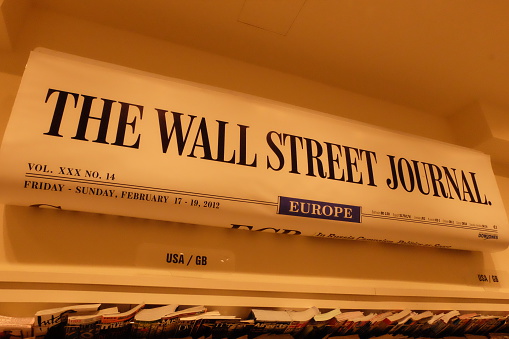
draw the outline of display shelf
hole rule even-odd
[[[51,289],[1,289],[0,294],[3,303],[32,304],[32,305],[53,303],[66,304],[96,303],[115,304],[133,304],[142,303],[158,305],[158,304],[207,305],[211,307],[264,308],[302,309],[314,306],[323,309],[330,309],[334,308],[364,310],[396,310],[401,309],[424,310],[449,310],[485,312],[509,312],[509,303],[505,299],[501,304],[499,300],[481,302],[477,300],[448,298],[447,301],[434,299],[411,299],[391,301],[384,298],[380,300],[364,300],[360,298],[356,300],[349,300],[341,299],[341,296],[335,296],[339,299],[327,300],[316,298],[303,298],[299,296],[291,296],[281,297],[271,296],[261,297],[230,295],[215,296],[211,295],[189,294],[177,294],[134,292],[88,291],[82,291]]]
[[[51,272],[33,272],[6,270],[0,279],[0,299],[4,303],[88,303],[133,304],[137,303],[158,304],[172,303],[190,305],[200,304],[225,307],[262,307],[300,309],[313,306],[326,309],[338,308],[347,309],[381,309],[448,310],[498,312],[509,312],[509,293],[497,290],[491,290],[480,287],[464,287],[460,291],[457,286],[441,286],[441,290],[434,286],[418,289],[366,287],[349,285],[334,285],[339,281],[327,280],[312,284],[309,277],[279,277],[226,274],[221,277],[212,275],[208,277],[203,274],[195,276],[170,276],[115,274],[71,274]]]
[[[442,297],[484,299],[509,299],[509,291],[499,286],[480,285],[457,285],[441,283],[431,283],[415,282],[362,280],[303,276],[268,275],[258,274],[214,272],[138,270],[111,268],[91,268],[89,272],[81,267],[81,273],[76,272],[76,266],[65,273],[65,268],[51,269],[44,269],[31,267],[17,270],[3,268],[0,282],[75,284],[130,286],[182,288],[197,290],[203,289],[217,291],[273,292],[296,293],[330,294],[417,297]]]

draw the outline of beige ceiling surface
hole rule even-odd
[[[446,116],[477,100],[505,108],[509,105],[509,1],[505,0],[31,0],[33,6],[163,39],[269,67],[377,98],[415,108],[433,114]]]

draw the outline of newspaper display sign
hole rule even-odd
[[[12,205],[49,205],[64,209],[278,233],[443,248],[489,251],[504,250],[508,244],[508,221],[488,156],[473,150],[391,131],[321,113],[242,94],[141,72],[38,48],[31,53],[8,124],[0,153],[0,202]]]

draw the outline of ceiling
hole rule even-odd
[[[439,116],[447,116],[476,101],[487,102],[498,107],[509,108],[509,0],[250,0],[31,0],[32,6],[162,39],[283,71],[355,92],[410,107]]]

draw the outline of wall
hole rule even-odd
[[[509,251],[491,253],[445,250],[269,234],[112,216],[11,206],[1,206],[0,262],[0,314],[15,315],[29,313],[32,309],[27,304],[37,308],[46,303],[102,302],[107,303],[175,303],[231,306],[379,308],[401,307],[442,309],[509,310],[509,279],[506,275]],[[0,137],[4,130],[29,52],[36,47],[43,47],[155,73],[243,92],[372,124],[397,131],[451,143],[457,142],[447,120],[400,106],[366,97],[286,74],[161,41],[38,10],[30,10],[11,50],[0,51]],[[185,247],[207,252],[229,251],[236,265],[222,268],[192,270],[167,268],[143,259],[143,251],[150,246],[173,248]],[[499,174],[497,178],[507,209],[509,205],[509,178]],[[481,284],[476,277],[479,273],[499,275],[501,284]]]

